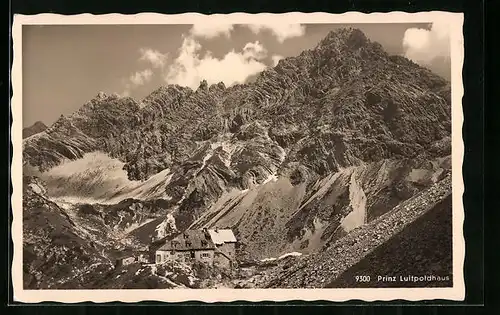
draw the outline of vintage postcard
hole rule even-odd
[[[169,302],[308,301],[464,300],[463,270],[465,243],[463,235],[462,120],[463,14],[442,12],[349,14],[312,13],[203,15],[199,14],[75,15],[44,14],[31,16],[16,15],[13,23],[12,174],[12,237],[14,245],[12,276],[15,301],[32,303],[47,301],[65,302],[158,301]]]

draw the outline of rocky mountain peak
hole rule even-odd
[[[99,100],[106,99],[108,96],[105,92],[101,91],[96,95],[95,99]]]
[[[69,121],[68,117],[62,114],[61,114],[57,120],[51,125],[49,129],[53,129],[58,127],[61,126],[65,125],[70,122]]]
[[[206,91],[204,92],[208,91],[208,85],[207,81],[203,79],[203,80],[200,81],[200,84],[197,90],[198,91]]]
[[[176,84],[169,84],[171,85],[161,86],[155,90],[143,99],[142,102],[145,104],[154,104],[159,102],[164,103],[168,103],[173,100],[188,94],[192,92],[191,88],[181,86]]]
[[[70,116],[61,115],[58,120],[55,121],[51,126],[46,129],[47,134],[54,134],[54,133],[66,136],[66,137],[70,137],[75,135],[78,131],[78,130],[74,125],[72,120]]]
[[[37,121],[32,125],[35,126],[43,128],[46,128],[46,126],[43,122],[39,121]]]
[[[326,37],[321,40],[317,47],[340,46],[340,45],[361,46],[368,43],[369,41],[365,34],[361,30],[354,28],[340,28],[342,29],[337,29],[329,32]]]
[[[39,133],[47,129],[47,127],[43,122],[39,121],[37,121],[32,125],[23,129],[23,139],[35,134]]]
[[[216,84],[212,84],[209,89],[210,90],[225,90],[226,88],[225,84],[222,82],[220,82]]]
[[[381,57],[387,59],[388,55],[379,43],[370,41],[362,31],[356,28],[341,28],[330,32],[325,38],[318,43],[314,50],[317,52],[326,53],[329,55],[334,54],[341,56],[354,53],[364,59],[372,59],[374,56],[377,60]]]

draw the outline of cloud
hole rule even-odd
[[[284,42],[286,39],[290,38],[303,36],[305,33],[305,26],[298,24],[291,24],[275,23],[270,24],[249,24],[244,26],[248,27],[254,34],[257,34],[264,30],[267,30],[272,32],[280,43]]]
[[[146,69],[144,70],[135,72],[135,73],[131,75],[127,78],[122,80],[122,84],[124,84],[124,91],[120,93],[116,93],[119,95],[123,97],[130,96],[131,90],[135,89],[136,87],[141,86],[148,82],[152,79],[153,73],[154,72],[150,69]]]
[[[147,82],[150,81],[153,74],[152,70],[150,69],[146,69],[142,71],[139,71],[135,73],[129,77],[130,81],[133,85],[138,86],[142,85]]]
[[[247,58],[251,58],[259,60],[265,58],[267,55],[267,50],[261,45],[259,41],[256,41],[252,43],[251,42],[246,44],[243,49],[243,55]]]
[[[230,34],[233,29],[233,24],[226,24],[208,23],[206,24],[194,24],[190,30],[190,34],[195,37],[201,37],[207,39],[215,38],[222,35],[223,36],[230,37]]]
[[[271,57],[273,62],[273,66],[276,66],[280,60],[284,58],[283,56],[279,55],[274,55]]]
[[[450,59],[450,40],[449,25],[441,22],[434,22],[430,30],[418,28],[411,28],[405,31],[403,42],[403,47],[405,51],[405,56],[415,62],[425,66],[431,65],[436,59]]]
[[[131,91],[136,88],[145,84],[151,80],[154,74],[153,69],[163,69],[166,63],[168,57],[168,53],[162,53],[156,50],[149,48],[141,48],[139,50],[140,54],[139,61],[144,61],[150,64],[152,68],[147,68],[141,71],[137,71],[131,75],[127,78],[123,79],[124,89],[123,93],[117,93],[122,96],[130,96]]]
[[[168,57],[167,53],[164,54],[159,52],[159,51],[148,48],[141,48],[140,50],[141,56],[139,60],[148,62],[155,68],[162,68],[165,64],[166,61]]]
[[[240,52],[232,50],[219,59],[212,56],[211,52],[207,52],[202,57],[200,53],[201,45],[192,37],[186,37],[179,51],[179,55],[165,74],[165,81],[169,84],[177,84],[195,89],[199,86],[201,80],[206,80],[209,85],[223,81],[226,87],[237,83],[244,83],[249,77],[263,71],[267,66],[260,61],[265,58],[267,54],[266,50],[258,41],[251,43],[247,43]]]

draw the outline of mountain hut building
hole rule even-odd
[[[205,229],[201,230],[188,230],[173,239],[166,241],[164,245],[155,250],[155,260],[156,264],[174,261],[189,262],[196,261],[224,268],[231,268],[235,263],[236,258],[235,255],[236,239],[231,229],[218,229],[210,230]]]

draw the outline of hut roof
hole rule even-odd
[[[214,230],[208,230],[208,234],[209,233],[212,240],[216,245],[218,245],[226,243],[234,243],[237,241],[235,236],[232,230],[228,229],[216,229]]]
[[[202,230],[188,230],[173,239],[167,242],[157,250],[175,250],[179,251],[196,250],[206,250],[215,249],[215,246],[211,239],[210,234]]]

